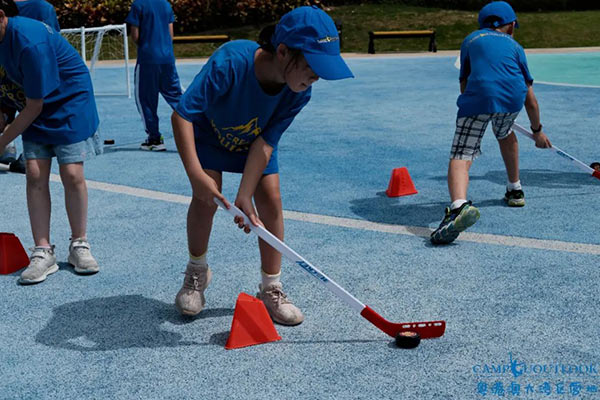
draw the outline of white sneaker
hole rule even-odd
[[[205,299],[204,292],[212,279],[212,273],[208,265],[196,265],[188,262],[182,287],[176,295],[175,304],[176,308],[181,314],[189,316],[194,316],[200,313],[204,307],[205,303]]]
[[[6,146],[4,151],[0,156],[0,163],[8,165],[13,162],[16,161],[17,157],[17,152],[16,145],[12,142]]]
[[[73,266],[76,273],[88,275],[96,273],[100,270],[98,264],[92,255],[90,249],[90,245],[86,239],[78,238],[76,239],[72,239],[69,250],[68,262]]]
[[[39,283],[45,280],[47,276],[58,271],[59,267],[56,263],[56,257],[54,253],[54,245],[50,248],[46,248],[36,247],[31,249],[32,253],[30,257],[30,262],[27,268],[21,274],[19,282],[22,284],[30,284]]]
[[[256,297],[263,301],[272,320],[283,325],[297,325],[303,322],[304,317],[300,309],[291,302],[283,291],[281,282],[277,282],[266,286],[264,289],[260,283],[259,286],[259,292]]]

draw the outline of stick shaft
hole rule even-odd
[[[251,230],[254,232],[263,240],[284,256],[299,266],[312,276],[317,279],[335,294],[344,301],[357,312],[361,312],[365,307],[365,305],[313,265],[284,243],[270,232],[261,226],[255,226],[250,222],[248,218],[239,208],[232,204],[230,209],[227,209],[224,204],[215,198],[215,203],[219,205],[222,209],[226,211],[233,216],[238,216],[244,218],[244,222],[249,225]]]
[[[570,155],[554,145],[550,148],[560,156],[572,162],[582,170],[595,177],[600,179],[598,172],[581,161]],[[518,132],[534,140],[533,134],[525,128],[515,122],[513,125],[513,129]]]

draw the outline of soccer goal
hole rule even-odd
[[[131,97],[131,86],[129,68],[129,58],[127,28],[126,24],[120,25],[110,25],[99,27],[85,27],[70,29],[62,29],[60,33],[75,47],[90,70],[95,95],[123,95]]]

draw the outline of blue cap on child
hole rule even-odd
[[[494,1],[484,6],[479,13],[478,20],[480,28],[494,28],[517,21],[517,17],[512,7],[506,1]],[[515,26],[519,28],[518,21]],[[489,18],[491,17],[497,17],[495,18]]]
[[[335,80],[354,77],[352,73],[340,55],[340,48],[338,32],[334,23],[327,13],[315,6],[304,6],[295,9],[284,15],[277,25],[271,40],[275,48],[282,43],[291,48],[301,50],[307,62],[311,68],[320,78],[328,80]]]

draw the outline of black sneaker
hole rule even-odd
[[[164,145],[164,141],[162,136],[161,136],[157,139],[152,139],[148,138],[145,142],[140,145],[140,149],[148,151],[166,151],[166,146]]]
[[[524,192],[521,190],[514,190],[508,191],[507,189],[504,199],[507,203],[509,207],[523,207],[525,204],[525,199]]]
[[[450,208],[446,206],[445,213],[445,217],[436,230],[431,234],[430,239],[433,244],[448,244],[454,241],[459,235],[463,231],[470,227],[479,219],[480,215],[479,211],[476,207],[472,206],[472,202],[468,201],[458,208],[454,210],[450,210]]]
[[[9,166],[9,171],[17,173],[20,173],[25,174],[26,172],[25,160],[23,154],[21,154],[16,161],[11,162]]]

